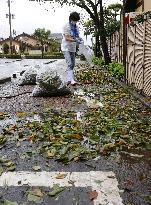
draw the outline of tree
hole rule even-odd
[[[75,5],[83,9],[89,14],[91,19],[93,20],[95,28],[96,34],[97,43],[99,44],[99,40],[101,40],[101,45],[104,56],[105,63],[108,64],[111,62],[111,59],[109,55],[108,48],[106,40],[106,31],[104,27],[104,20],[103,9],[103,5],[102,1],[104,0],[95,0],[95,3],[94,0],[34,0],[38,2],[42,1],[45,2],[51,1],[49,2],[52,3],[58,3],[62,6],[66,4],[67,5]],[[98,48],[97,55],[99,55],[100,51],[100,45]]]
[[[60,43],[53,39],[51,39],[52,45],[51,43],[52,47],[51,45],[51,51],[52,53],[57,52],[61,51],[60,50]]]
[[[120,22],[117,17],[119,16],[122,8],[123,7],[122,4],[115,3],[117,4],[112,4],[108,6],[108,7],[104,9],[103,13],[104,17],[104,27],[106,32],[106,36],[108,37],[111,36],[114,32],[120,28]],[[83,25],[85,30],[84,29],[84,33],[86,36],[91,34],[96,38],[96,42],[98,41],[97,39],[95,26],[94,23],[92,19],[88,19]],[[97,45],[95,47],[95,52],[96,54],[98,47],[97,49],[98,42]]]
[[[23,53],[25,52],[26,48],[26,44],[22,42],[21,41],[20,48],[20,52]]]
[[[47,31],[43,28],[44,29],[39,28],[37,29],[35,29],[34,36],[36,36],[38,39],[41,45],[42,59],[44,55],[44,46],[45,44],[48,40],[49,36],[51,32],[48,30]]]
[[[115,3],[117,4],[110,4],[107,8],[107,10],[106,8],[104,13],[105,23],[105,28],[107,32],[107,35],[110,36],[117,30],[120,28],[120,22],[119,18],[117,18],[121,13],[121,11],[123,7],[123,5],[119,3]]]
[[[4,54],[8,54],[9,52],[9,46],[6,42],[3,46],[3,50]]]
[[[111,12],[111,13],[114,17],[115,20],[117,20],[117,16],[121,13],[119,13],[123,7],[123,5],[119,3],[114,3],[116,4],[110,4],[107,9],[107,10]]]

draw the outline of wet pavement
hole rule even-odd
[[[40,98],[31,97],[30,94],[35,86],[23,86],[19,87],[14,83],[1,84],[0,99],[0,131],[1,135],[0,136],[4,134],[4,128],[11,126],[14,126],[14,127],[9,130],[5,129],[5,135],[8,140],[4,143],[0,144],[0,158],[10,159],[14,164],[9,161],[7,162],[10,166],[6,165],[1,159],[0,168],[4,168],[2,172],[7,170],[19,172],[20,171],[36,171],[32,168],[36,166],[38,171],[43,171],[52,172],[56,171],[63,172],[83,172],[100,171],[105,172],[112,171],[115,175],[119,183],[118,187],[124,205],[150,205],[151,187],[151,150],[140,146],[135,147],[130,144],[124,148],[120,148],[112,152],[107,153],[101,150],[93,157],[80,158],[80,161],[77,156],[70,162],[64,163],[52,157],[48,157],[42,152],[41,147],[43,142],[40,141],[32,142],[30,136],[23,136],[23,130],[28,120],[31,127],[33,122],[43,122],[47,115],[49,116],[61,116],[63,112],[67,119],[71,116],[80,123],[87,123],[85,116],[88,110],[93,111],[97,118],[97,114],[99,110],[110,109],[109,104],[116,108],[117,103],[112,93],[113,99],[108,99],[104,93],[107,89],[108,94],[112,88],[113,90],[112,83],[102,84],[100,89],[98,90],[98,85],[84,84],[74,88],[75,95],[71,95],[62,97],[53,97],[49,98],[38,97]],[[95,199],[91,200],[90,193],[93,191],[91,187],[84,188],[80,187],[71,187],[62,191],[53,198],[48,195],[50,188],[46,187],[36,187],[38,190],[38,198],[30,200],[29,191],[36,189],[28,185],[17,187],[10,187],[6,186],[0,188],[0,204],[7,204],[5,200],[13,201],[19,204],[29,204],[64,205],[90,205],[95,203]],[[137,101],[131,96],[122,94],[122,98],[120,97],[118,102],[121,107],[119,116],[117,116],[121,121],[123,114],[121,110],[129,108],[128,113],[137,118],[142,118],[146,124],[150,121],[150,112]],[[89,145],[89,138],[84,138],[80,145],[90,149],[96,148],[94,142]],[[94,126],[92,115],[88,127]],[[118,205],[120,204],[107,203],[97,205]],[[3,96],[8,96],[13,95],[9,98],[3,98]],[[112,107],[111,113],[115,111]],[[139,129],[144,129],[144,133],[146,132],[144,127]],[[133,130],[133,135],[135,135],[135,130]],[[135,123],[136,128],[139,125]],[[106,112],[104,117],[107,118]],[[10,130],[10,134],[6,132]],[[18,128],[15,127],[17,123]],[[148,140],[146,135],[146,141]],[[123,143],[122,141],[117,143]]]
[[[33,66],[33,67],[37,65],[41,66],[48,65],[52,62],[56,61],[55,60],[54,58],[54,60],[48,59],[35,59],[37,60],[31,59],[9,59],[3,58],[5,59],[0,59],[0,79],[5,77],[9,77],[12,76],[13,73],[19,73],[24,70],[25,70],[31,66]]]

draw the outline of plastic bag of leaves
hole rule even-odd
[[[94,56],[94,52],[93,51],[89,46],[82,44],[79,45],[79,49],[78,53],[79,55],[83,55],[88,63],[91,64],[92,64],[92,60]]]
[[[60,75],[55,71],[49,68],[46,68],[39,72],[36,78],[36,80],[37,84],[32,93],[32,96],[37,97],[44,97],[59,96],[66,95],[71,93],[70,89],[66,86],[66,82],[63,79],[61,75]]]
[[[37,69],[38,68],[32,67],[31,67],[27,69],[19,79],[18,82],[19,85],[35,85],[36,83]]]

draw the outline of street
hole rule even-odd
[[[94,68],[78,63],[76,75],[81,84],[73,88],[74,93],[70,95],[61,97],[43,97],[35,98],[25,91],[32,91],[34,86],[19,86],[14,83],[10,82],[0,85],[0,176],[0,204],[15,205],[31,205],[35,204],[50,205],[139,205],[149,205],[151,194],[151,157],[150,143],[151,129],[151,118],[150,111],[110,79],[108,74],[102,69]],[[11,95],[8,99],[4,97]]]

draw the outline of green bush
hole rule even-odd
[[[19,54],[11,54],[13,55],[9,54],[0,54],[0,58],[4,58],[5,56],[5,58],[14,59],[21,59],[21,55]],[[64,58],[63,53],[62,55],[58,56],[60,55],[47,55],[42,58],[44,59],[63,59]],[[34,55],[28,55],[30,54],[24,56],[26,57],[23,58],[28,59],[41,59],[41,55],[36,55],[38,54]]]
[[[29,52],[25,52],[22,54],[26,55],[29,55]]]
[[[124,75],[124,68],[122,64],[115,62],[113,62],[108,65],[108,69],[109,71],[112,75],[113,76],[119,79],[123,79],[122,78]]]
[[[63,56],[63,53],[61,52],[54,52],[51,54],[59,56]]]
[[[94,57],[92,61],[94,65],[98,65],[101,66],[105,65],[105,63],[103,59],[102,58]]]
[[[21,58],[20,54],[0,54],[0,58],[5,58],[3,57],[10,59],[20,59]]]
[[[63,57],[63,53],[61,52],[48,52],[43,54],[45,55],[43,56],[58,56],[56,57],[60,56],[58,57]]]

